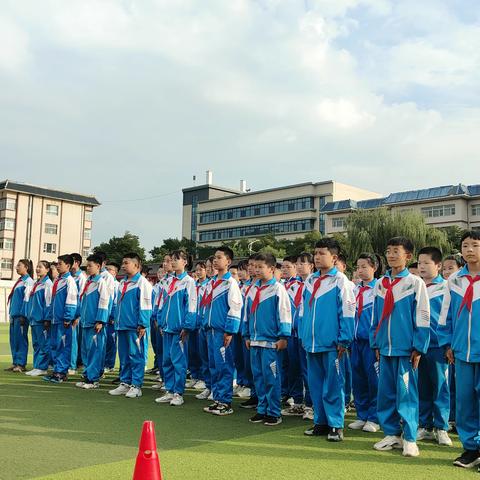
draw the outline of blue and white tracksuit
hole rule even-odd
[[[72,323],[75,319],[77,315],[78,297],[78,290],[75,281],[70,273],[70,271],[58,277],[53,284],[52,289],[52,300],[47,315],[47,320],[51,321],[51,353],[54,373],[66,375],[71,365],[72,335]],[[65,328],[64,323],[69,323]]]
[[[211,377],[209,367],[208,353],[207,332],[202,324],[202,320],[203,314],[202,315],[203,308],[201,305],[203,297],[206,287],[209,283],[209,279],[206,279],[202,282],[197,282],[196,289],[197,287],[197,316],[196,331],[198,354],[199,359],[198,380],[204,381],[207,389],[211,390]],[[194,332],[190,332],[189,339],[190,341],[190,336]],[[189,345],[189,353],[190,351],[191,345]]]
[[[445,348],[452,347],[455,357],[456,395],[456,427],[464,449],[478,451],[480,447],[480,294],[480,285],[479,276],[474,277],[471,311],[469,308],[466,294],[470,284],[468,264],[448,278],[448,290],[445,296],[444,306],[440,316],[437,333],[439,345]]]
[[[439,274],[427,287],[430,305],[430,341],[427,353],[421,357],[418,372],[419,404],[419,426],[428,429],[434,428],[447,431],[450,411],[449,366],[445,356],[444,348],[439,347],[437,334],[438,322],[445,301],[450,298],[444,294],[448,291],[448,283]]]
[[[30,292],[26,308],[26,315],[31,328],[33,351],[33,368],[46,371],[50,362],[50,329],[45,327],[45,321],[47,317],[51,301],[52,287],[52,283],[47,274],[41,279],[36,282]]]
[[[117,298],[119,283],[115,278],[114,281],[114,294],[112,303],[112,307],[110,311],[107,325],[105,326],[107,335],[106,342],[105,368],[112,369],[114,368],[116,359],[117,351],[117,335],[115,331],[115,317],[117,306]]]
[[[318,271],[306,279],[303,294],[303,313],[301,317],[300,333],[303,346],[307,353],[308,383],[313,403],[314,413],[314,423],[318,425],[327,425],[333,428],[343,428],[345,409],[345,374],[344,357],[338,358],[337,348],[341,346],[347,349],[353,338],[355,307],[355,298],[352,285],[346,276],[334,267],[325,275],[321,276]],[[320,285],[315,293],[315,287],[321,279]]]
[[[257,398],[253,376],[251,366],[251,356],[249,351],[246,347],[245,341],[242,341],[243,355],[244,364],[243,367],[243,372],[241,376],[242,382],[244,387],[250,388],[250,398],[255,399]],[[250,293],[253,289],[254,279],[249,279],[241,285],[241,291],[243,303],[242,310],[242,322],[245,317],[246,307],[247,303],[247,299],[250,295]]]
[[[115,321],[115,329],[117,333],[117,342],[120,365],[120,382],[126,384],[140,388],[143,384],[145,365],[145,350],[148,346],[144,338],[140,339],[137,331],[137,327],[149,328],[152,309],[151,299],[152,295],[152,285],[138,272],[131,279],[125,278],[120,283],[117,294],[117,305]]]
[[[15,284],[12,291],[9,296],[9,314],[10,318],[9,339],[13,365],[24,367],[27,363],[28,347],[28,321],[25,315],[25,302],[28,302],[29,293],[34,283],[29,275],[23,275]]]
[[[105,361],[107,332],[106,327],[109,315],[110,294],[106,282],[102,276],[100,274],[89,277],[80,298],[81,306],[81,317],[80,324],[82,332],[82,355],[84,366],[83,376],[87,382],[98,382],[103,372]],[[101,329],[98,333],[95,328],[97,324],[103,324]]]
[[[358,418],[365,422],[370,421],[378,424],[377,407],[378,378],[379,364],[376,359],[375,352],[370,346],[369,340],[372,317],[376,279],[366,284],[362,282],[356,287],[354,292],[356,297],[356,309],[354,329],[354,338],[351,349],[352,380],[354,401]],[[359,313],[359,305],[362,305],[362,309]]]
[[[185,271],[182,274],[173,276],[168,289],[165,289],[159,307],[157,321],[163,333],[163,378],[166,391],[183,395],[185,388],[188,358],[188,339],[183,343],[179,335],[184,330],[189,332],[196,327],[197,319],[197,292],[195,282]]]
[[[234,364],[231,344],[226,347],[224,345],[224,334],[233,335],[239,331],[240,325],[243,301],[239,286],[236,280],[227,272],[222,278],[214,277],[210,280],[205,290],[204,296],[211,299],[210,303],[206,304],[203,313],[203,325],[207,330],[207,339],[209,351],[209,363],[212,386],[212,393],[214,401],[227,404],[231,403],[233,392]],[[216,283],[217,287],[213,289]]]
[[[72,326],[72,341],[71,360],[70,369],[76,370],[77,366],[83,364],[82,351],[81,352],[82,338],[81,340],[82,333],[82,328],[78,325],[76,326]],[[81,270],[76,271],[78,272],[72,273],[72,277],[73,277],[77,286],[78,293],[79,297],[85,286],[87,279],[87,275]],[[78,300],[77,305],[77,311],[76,315],[75,320],[79,320],[81,313],[80,303]]]
[[[284,286],[273,277],[271,280],[262,285],[261,281],[257,281],[252,289],[252,293],[247,300],[245,319],[242,326],[242,334],[245,340],[250,340],[251,365],[258,401],[257,410],[258,414],[271,416],[276,418],[281,416],[281,357],[275,343],[282,338],[286,340],[291,336],[292,324],[292,319],[290,301]],[[259,293],[259,302],[254,313],[252,307],[258,291]]]
[[[401,421],[403,424],[403,436],[406,441],[415,442],[417,434],[419,409],[418,384],[418,371],[412,368],[411,355],[414,350],[425,355],[428,349],[430,333],[430,310],[427,289],[422,279],[405,269],[396,276],[401,280],[393,288],[394,303],[392,313],[380,324],[387,290],[383,285],[383,276],[376,284],[370,340],[371,347],[379,350],[380,354],[377,412],[380,425],[386,435],[400,435],[402,431]],[[390,270],[384,276],[392,281]]]

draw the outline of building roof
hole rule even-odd
[[[0,182],[0,190],[6,190],[33,195],[60,200],[89,205],[94,206],[100,205],[100,202],[93,196],[59,190],[38,186],[7,180]]]

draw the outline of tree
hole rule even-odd
[[[145,261],[145,249],[140,244],[139,237],[127,231],[122,237],[113,236],[108,242],[104,242],[93,248],[94,253],[101,251],[106,253],[108,260],[122,264],[123,255],[130,252],[134,252],[139,255],[143,262]]]
[[[461,238],[465,231],[465,230],[458,226],[447,226],[440,229],[445,232],[449,241],[451,245],[451,251],[445,253],[459,253],[460,249]]]
[[[176,250],[185,250],[189,255],[196,256],[197,251],[196,244],[193,240],[190,240],[185,237],[184,236],[181,240],[177,238],[169,238],[165,239],[160,247],[156,246],[148,252],[152,258],[152,262],[161,262],[166,254],[170,253]]]

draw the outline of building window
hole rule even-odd
[[[90,222],[92,221],[93,213],[92,211],[85,211],[85,221],[89,221]]]
[[[341,217],[337,218],[332,218],[332,228],[343,229],[345,228],[346,224],[346,218],[344,217]]]
[[[434,218],[455,215],[455,204],[450,204],[446,205],[441,205],[437,206],[425,207],[421,208],[421,213],[427,218]]]
[[[0,230],[9,230],[13,231],[15,228],[15,221],[14,219],[6,218],[2,218],[4,219],[0,219]]]
[[[46,253],[51,253],[55,254],[56,252],[56,244],[54,243],[44,243],[43,248],[43,252]]]
[[[0,268],[3,270],[12,270],[13,268],[13,261],[12,259],[8,259],[2,258],[0,262]]]
[[[89,229],[85,229],[84,232],[84,240],[90,240],[91,238],[91,230]]]
[[[47,224],[49,223],[45,224],[45,233],[48,234],[52,234],[56,235],[58,232],[58,226],[54,224]]]
[[[475,204],[471,206],[472,208],[471,207],[472,216],[479,216],[480,214],[480,204]]]
[[[86,249],[84,249],[82,255],[84,258],[85,260],[90,254],[90,250]]]
[[[15,210],[16,208],[16,199],[5,197],[7,198],[4,198],[0,199],[0,210]]]
[[[197,229],[197,221],[198,199],[198,195],[193,195],[192,198],[192,202],[191,223],[191,240],[196,241]]]
[[[58,216],[59,212],[59,207],[58,205],[48,204],[46,206],[46,213],[50,215],[54,215]]]
[[[0,239],[0,250],[2,249],[4,250],[13,251],[14,247],[14,241],[13,239],[3,238],[4,239]]]

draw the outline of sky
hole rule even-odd
[[[7,179],[95,195],[102,204],[94,213],[93,245],[129,230],[138,235],[147,250],[162,243],[162,239],[181,236],[181,189],[192,185],[193,174],[201,184],[208,168],[213,171],[214,184],[238,189],[241,178],[254,190],[308,181],[334,180],[382,193],[458,183],[480,184],[480,10],[476,0],[141,0],[3,0],[0,15],[0,180]]]

